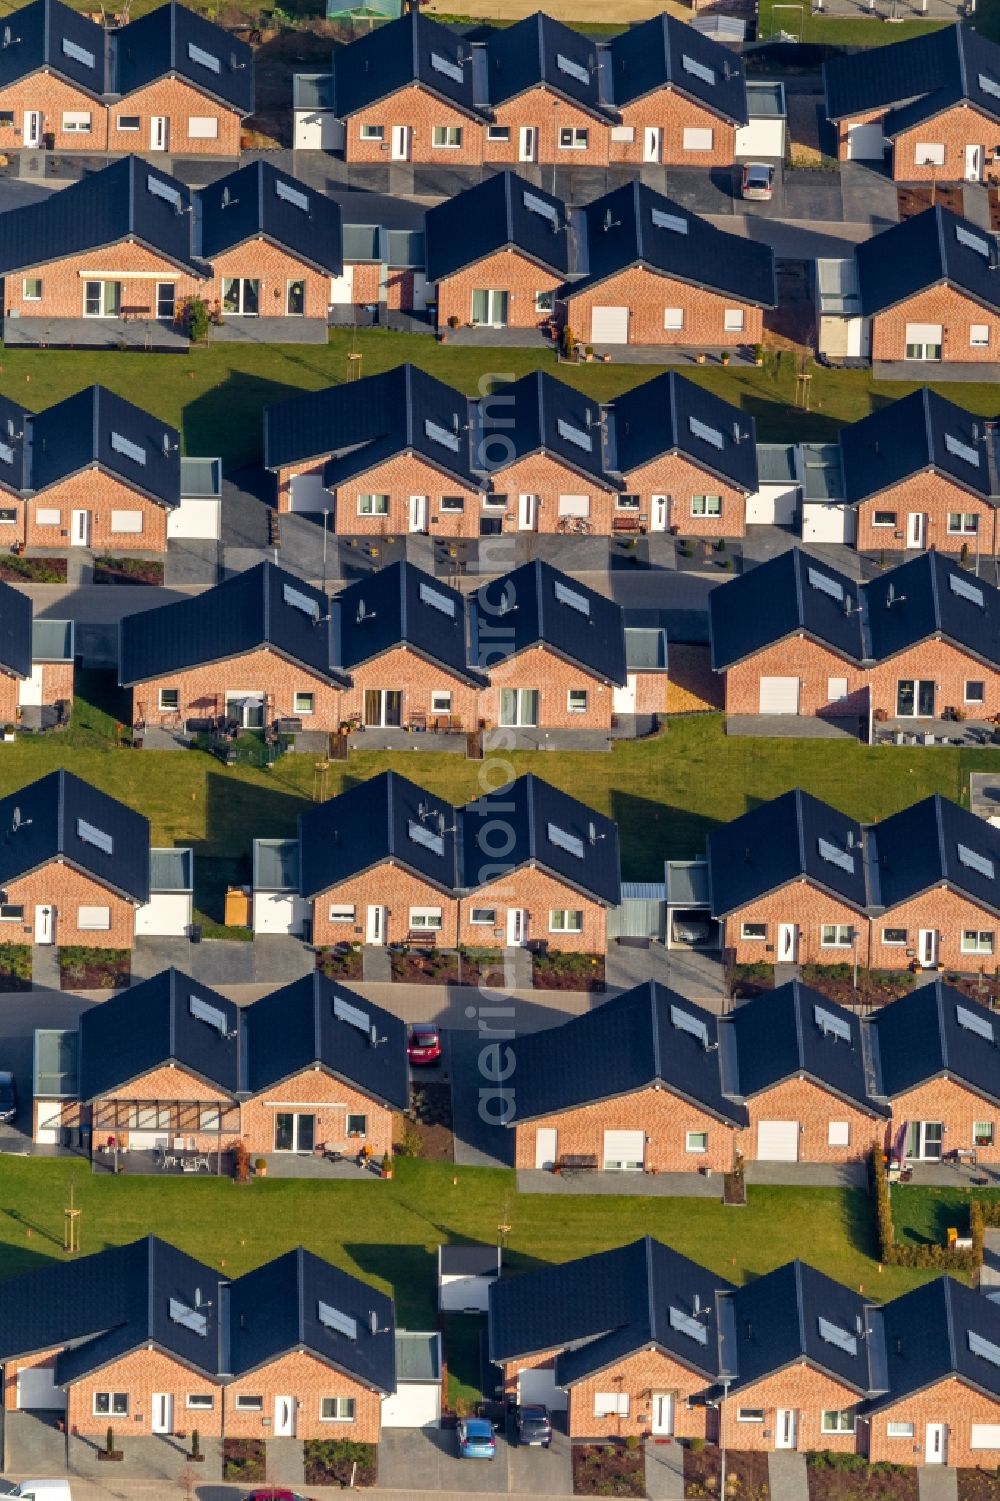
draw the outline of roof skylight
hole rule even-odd
[[[689,224],[688,220],[680,216],[655,208],[651,208],[650,213],[651,221],[655,227],[676,233],[686,235],[689,229]]]
[[[833,578],[823,574],[813,568],[809,568],[807,572],[808,583],[814,589],[825,594],[839,602],[843,602],[844,596],[844,590],[840,582]]]
[[[1000,1346],[992,1342],[970,1329],[968,1333],[968,1347],[971,1353],[984,1359],[996,1366],[1000,1366]]]
[[[219,58],[194,44],[189,42],[187,52],[190,60],[216,74],[221,74],[221,62]]]
[[[13,465],[15,456],[13,448],[4,443],[0,443],[0,461],[9,465]]]
[[[208,1330],[208,1321],[206,1313],[197,1308],[193,1308],[172,1296],[169,1300],[169,1316],[172,1321],[181,1325],[201,1337],[206,1337]]]
[[[554,229],[559,229],[559,213],[556,206],[526,190],[523,194],[523,203],[526,210],[542,217],[549,221]]]
[[[149,174],[147,178],[147,191],[152,195],[160,198],[170,204],[179,213],[182,206],[182,196],[180,190],[169,183]]]
[[[557,69],[578,82],[588,84],[590,80],[590,73],[588,68],[563,54],[557,54],[556,59]]]
[[[62,50],[65,56],[78,62],[91,69],[95,69],[96,61],[94,53],[65,37],[62,40]]]
[[[193,994],[189,998],[189,1012],[193,1018],[204,1022],[211,1026],[224,1038],[228,1033],[228,1024],[226,1014],[219,1008]]]
[[[959,243],[975,251],[984,257],[989,259],[990,251],[990,242],[983,237],[973,233],[960,223],[955,226],[956,239]]]
[[[844,1041],[851,1042],[851,1031],[849,1022],[826,1008],[819,1005],[814,1005],[814,1020],[817,1026],[823,1033]]]
[[[438,855],[444,855],[444,839],[442,834],[417,820],[408,820],[408,836],[412,842],[428,849]]]
[[[689,420],[689,429],[692,435],[699,438],[720,450],[724,447],[724,438],[722,432],[692,416]]]
[[[549,822],[546,829],[547,837],[550,843],[580,859],[584,859],[584,844],[583,839],[564,830],[557,825]]]
[[[671,1328],[693,1339],[701,1345],[707,1345],[708,1339],[708,1331],[706,1326],[702,1321],[670,1304],[669,1311],[669,1320]]]
[[[140,465],[146,465],[146,453],[144,448],[112,430],[110,437],[110,445],[113,450]]]
[[[464,78],[463,69],[461,65],[433,51],[430,56],[431,68],[455,82],[462,83]]]
[[[340,996],[335,996],[333,1004],[334,1016],[361,1031],[368,1033],[371,1025],[368,1013],[353,1005]]]
[[[1000,98],[1000,82],[984,74],[978,74],[978,84],[981,91],[994,97]]]
[[[964,599],[975,604],[981,608],[985,608],[985,599],[984,592],[981,588],[965,579],[962,575],[954,573],[949,576],[949,587],[951,592]]]
[[[456,453],[460,451],[460,438],[458,432],[453,429],[444,426],[429,418],[424,421],[425,435],[430,439]]]
[[[818,1327],[820,1336],[824,1341],[853,1356],[857,1356],[858,1350],[857,1336],[823,1317],[818,1317]]]
[[[314,621],[319,620],[320,610],[319,603],[311,597],[306,595],[292,586],[285,584],[283,588],[283,599],[285,604],[301,612]]]

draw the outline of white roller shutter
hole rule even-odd
[[[885,145],[882,123],[872,123],[848,125],[847,136],[847,152],[849,160],[883,160]]]
[[[906,323],[905,328],[905,342],[908,344],[941,345],[943,337],[943,326],[939,324],[919,323]]]
[[[975,1449],[1000,1449],[1000,1424],[972,1424],[971,1431],[970,1448]]]
[[[797,714],[799,707],[799,681],[797,677],[761,677],[759,687],[759,714]]]
[[[36,1367],[20,1370],[17,1375],[17,1408],[27,1410],[66,1410],[66,1393],[56,1387],[54,1381],[54,1367]]]
[[[764,1161],[798,1161],[799,1125],[798,1121],[760,1121],[758,1125],[757,1140],[757,1159]]]
[[[381,1411],[382,1427],[411,1428],[437,1428],[440,1424],[440,1384],[431,1382],[405,1382],[399,1384],[395,1393],[383,1399]]]
[[[566,1410],[568,1405],[567,1393],[555,1385],[555,1374],[552,1368],[542,1369],[523,1369],[518,1372],[518,1400],[522,1405],[535,1403],[547,1406],[551,1412]]]
[[[625,307],[594,307],[592,311],[591,342],[595,344],[627,344],[629,332],[629,309]]]
[[[642,1130],[605,1130],[603,1141],[603,1165],[605,1169],[616,1168],[631,1170],[642,1170],[644,1162],[645,1134]]]

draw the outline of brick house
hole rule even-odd
[[[509,171],[501,171],[429,209],[425,222],[427,282],[436,288],[437,328],[469,324],[479,329],[539,329],[561,321],[560,290],[575,262],[575,248],[570,227],[570,217],[563,202]],[[519,30],[523,22],[509,28],[506,37]]]
[[[0,827],[10,830],[0,862],[3,903],[0,907],[0,943],[132,948],[136,909],[150,900],[150,849],[148,820],[125,805],[64,770],[52,772],[0,800]]]
[[[830,717],[858,727],[862,740],[870,739],[869,717],[909,722],[962,716],[990,721],[1000,708],[1000,592],[934,550],[861,584],[794,548],[708,596],[713,670],[724,676],[726,714]]]
[[[253,51],[229,31],[172,0],[122,27],[109,30],[55,0],[34,0],[13,13],[0,67],[0,148],[4,151],[47,149],[93,153],[168,152],[173,156],[238,157],[241,123],[254,109]]]
[[[996,251],[993,238],[971,222],[936,205],[854,247],[862,314],[871,324],[870,350],[873,363],[912,363],[914,368],[927,363],[990,363],[1000,347],[1000,301],[992,268]]]
[[[0,584],[0,724],[16,724],[32,730],[67,725],[72,711],[74,682],[74,626],[72,621],[45,618],[33,619],[33,603],[26,595],[7,584]]]
[[[18,1424],[20,1409],[62,1412],[67,1433],[102,1443],[109,1426],[127,1455],[135,1442],[197,1430],[201,1438],[280,1436],[304,1440],[340,1435],[372,1444],[380,1438],[382,1400],[395,1390],[394,1313],[392,1299],[300,1247],[233,1280],[153,1236],[86,1257],[7,1279],[2,1292],[5,1427]]]
[[[826,117],[836,127],[837,159],[882,162],[890,151],[892,179],[903,182],[980,181],[995,158],[1000,109],[1000,47],[970,27],[957,24],[934,33],[893,44],[879,57],[864,51],[854,58],[829,60],[824,66]]]
[[[182,488],[179,432],[103,386],[90,386],[36,414],[0,397],[0,515],[5,541],[19,549],[28,546],[57,552],[71,546],[91,547],[96,550],[165,552],[170,518],[180,507]]]
[[[941,552],[995,554],[1000,544],[996,524],[997,505],[996,424],[977,417],[925,387],[841,428],[839,439],[845,503],[853,508],[857,519],[855,547],[861,552],[898,553],[932,547]]]
[[[331,667],[330,604],[326,594],[266,561],[234,576],[211,589],[170,604],[124,617],[119,632],[119,684],[131,692],[132,722],[139,733],[154,727],[182,736],[222,724],[236,729],[261,728],[273,733],[280,722],[291,721],[299,728],[333,730],[339,726],[341,693],[346,681]]]
[[[567,322],[579,341],[600,347],[628,344],[706,349],[752,347],[763,339],[763,310],[776,307],[773,251],[763,244],[734,237],[635,180],[589,203],[582,211],[586,251],[582,274],[568,282],[564,295]]]
[[[601,954],[606,950],[606,910],[620,901],[617,825],[531,774],[458,809],[393,772],[384,772],[299,815],[299,896],[310,905],[314,944],[350,941],[380,946],[403,943],[496,948],[527,945],[533,939],[553,949]],[[497,855],[497,829],[503,834],[503,854]]]
[[[723,925],[722,944],[736,962],[856,963],[877,970],[912,968],[975,971],[996,952],[996,923],[1000,908],[1000,831],[957,804],[935,795],[903,809],[874,825],[863,826],[797,789],[756,808],[708,834],[708,858],[712,913]]]

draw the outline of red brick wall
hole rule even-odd
[[[975,302],[949,286],[940,285],[918,294],[872,317],[871,356],[874,361],[902,361],[905,357],[905,329],[907,323],[942,324],[942,363],[984,363],[997,360],[1000,349],[1000,313]],[[986,347],[971,347],[970,330],[973,324],[986,324],[989,330],[989,341]],[[916,361],[911,364],[914,381],[933,378],[934,365]]]
[[[665,1089],[650,1088],[525,1122],[515,1123],[517,1169],[535,1169],[536,1131],[549,1127],[557,1130],[557,1156],[593,1154],[602,1166],[604,1131],[641,1129],[647,1133],[645,1169],[654,1172],[695,1172],[704,1167],[722,1173],[732,1168],[734,1129]],[[687,1132],[708,1132],[708,1144],[706,1152],[697,1153],[686,1151]],[[516,1076],[512,1081],[516,1100]]]
[[[588,730],[610,730],[613,698],[613,689],[576,665],[568,663],[545,647],[535,646],[490,667],[490,687],[480,696],[480,714],[495,726],[500,721],[500,695],[503,688],[533,688],[539,690],[538,718],[541,726]],[[570,713],[568,709],[568,693],[571,688],[587,690],[587,709],[585,713]]]
[[[588,495],[590,500],[590,530],[599,535],[611,534],[614,492],[601,486],[596,480],[577,473],[548,454],[535,453],[495,471],[491,477],[494,493],[508,495],[504,531],[518,531],[520,494],[539,496],[536,514],[536,531],[554,533],[559,531],[559,499],[561,495],[572,496]]]
[[[538,86],[498,106],[494,112],[495,125],[510,127],[510,140],[506,143],[486,141],[486,127],[481,127],[483,134],[482,159],[516,166],[518,161],[520,126],[535,126],[537,133],[536,161],[543,164],[556,163],[562,166],[603,166],[609,162],[610,129],[607,124],[563,98],[556,99],[545,86]],[[565,148],[558,144],[560,130],[566,126],[588,131],[586,148]]]
[[[108,1118],[101,1113],[105,1105],[122,1108],[136,1102],[171,1104],[177,1102],[225,1102],[229,1096],[180,1067],[166,1066],[148,1072],[114,1093],[103,1096],[95,1103],[94,1112],[99,1121]],[[163,1128],[164,1136],[183,1135],[185,1139],[192,1136],[199,1151],[215,1151],[219,1144],[219,1133],[215,1131],[200,1132],[185,1125]],[[130,1144],[129,1128],[115,1126],[113,1133],[124,1147]],[[97,1134],[100,1141],[107,1134],[100,1125]],[[151,1126],[135,1128],[144,1131],[158,1128]],[[122,1113],[118,1119],[127,1118]],[[44,1119],[51,1119],[48,1112]]]
[[[837,151],[838,160],[844,161],[848,159],[848,138],[850,127],[856,124],[874,123],[876,121],[884,122],[886,111],[883,107],[852,116],[850,120],[843,120],[836,123]]]
[[[294,696],[297,691],[315,694],[314,714],[302,717],[304,729],[335,730],[341,721],[341,691],[300,665],[292,663],[266,646],[240,656],[173,673],[166,673],[155,679],[135,684],[131,690],[133,720],[155,725],[176,722],[175,711],[160,711],[159,706],[159,689],[179,689],[181,720],[225,713],[225,692],[262,692],[272,695],[273,704],[268,706],[268,719],[295,715]]]
[[[212,260],[213,280],[202,295],[222,306],[224,279],[231,277],[260,279],[259,313],[266,317],[287,316],[287,284],[291,281],[303,281],[305,285],[304,317],[326,319],[329,302],[329,277],[305,264],[261,238],[257,238],[216,257]]]
[[[730,667],[725,673],[725,705],[727,714],[758,714],[760,704],[760,679],[773,676],[797,676],[799,680],[799,714],[809,716],[825,713],[859,714],[867,711],[867,670],[853,665],[832,651],[805,636],[785,639]],[[829,678],[847,678],[848,698],[834,704],[829,697]]]
[[[25,113],[36,110],[42,113],[42,132],[54,134],[54,150],[101,152],[107,149],[107,112],[104,105],[82,90],[55,76],[44,72],[37,72],[0,90],[0,109],[14,112],[14,124],[0,126],[0,150],[10,153],[25,149]],[[91,127],[89,132],[63,131],[63,111],[83,111],[91,113]]]
[[[938,968],[975,971],[983,967],[994,971],[1000,951],[1000,919],[944,886],[930,890],[910,901],[887,909],[883,916],[873,919],[871,926],[871,966],[880,969],[906,968],[912,961],[906,950],[916,951],[919,929],[934,930],[938,935]],[[994,956],[962,955],[960,947],[962,928],[994,932]],[[906,928],[907,944],[886,946],[882,942],[883,928]]]
[[[506,326],[520,328],[534,328],[547,325],[552,314],[536,311],[535,300],[538,292],[555,292],[562,285],[562,277],[545,269],[517,251],[507,248],[437,282],[437,319],[439,329],[446,329],[449,317],[456,316],[462,325],[471,324],[473,291],[478,289],[507,290],[509,297]]]
[[[911,1121],[941,1121],[945,1129],[943,1151],[947,1153],[960,1149],[975,1149],[981,1164],[1000,1162],[1000,1112],[994,1103],[980,1096],[960,1082],[942,1076],[892,1098],[892,1141],[905,1123]],[[992,1146],[976,1146],[974,1132],[975,1123],[994,1123],[994,1142]]]
[[[225,1409],[225,1429],[227,1436],[267,1439],[273,1432],[276,1397],[294,1396],[298,1402],[295,1437],[300,1440],[318,1439],[377,1443],[380,1435],[381,1400],[379,1394],[306,1352],[294,1352],[273,1361],[226,1387],[224,1395]],[[353,1397],[356,1403],[354,1420],[349,1422],[323,1421],[320,1416],[322,1397]],[[236,1411],[236,1402],[239,1395],[263,1397],[263,1412],[245,1413]]]
[[[894,180],[903,182],[960,181],[965,178],[965,149],[967,145],[978,145],[981,149],[981,172],[985,171],[985,153],[994,151],[1000,138],[996,121],[992,121],[975,108],[962,104],[946,110],[920,125],[895,137],[892,158]],[[936,166],[918,162],[916,149],[917,143],[945,145],[944,164]]]
[[[972,1450],[971,1445],[972,1424],[995,1424],[1000,1422],[1000,1403],[973,1389],[954,1376],[878,1411],[870,1420],[869,1457],[873,1462],[886,1461],[902,1464],[924,1464],[927,1423],[945,1422],[948,1428],[946,1460],[949,1466],[995,1468],[1000,1462],[998,1450]],[[886,1426],[891,1422],[913,1422],[914,1434],[913,1439],[889,1439]]]
[[[385,922],[385,943],[406,943],[409,932],[409,910],[411,906],[441,907],[442,927],[434,936],[440,947],[450,948],[456,945],[456,902],[447,894],[390,862],[378,866],[313,898],[313,939],[316,944],[328,944],[346,941],[364,941],[368,905],[386,905],[389,910]],[[355,925],[329,922],[330,905],[355,907]]]
[[[821,1415],[824,1410],[838,1411],[857,1406],[862,1399],[859,1393],[801,1362],[731,1394],[725,1405],[725,1423],[728,1445],[735,1449],[775,1450],[776,1414],[778,1409],[793,1409],[797,1414],[797,1450],[835,1449],[844,1452],[856,1452],[856,1439],[854,1434],[821,1434]],[[737,1415],[740,1409],[764,1409],[764,1423],[740,1422]]]
[[[733,297],[721,296],[704,288],[683,283],[636,266],[629,268],[591,288],[566,297],[567,320],[578,341],[591,342],[592,312],[594,307],[626,306],[630,309],[629,344],[680,347],[735,348],[760,342],[763,336],[763,311]],[[723,327],[725,309],[740,307],[744,312],[744,328],[738,332],[727,332]],[[667,307],[680,307],[684,314],[684,327],[679,330],[665,330],[664,313]],[[902,356],[877,355],[876,358],[898,358]],[[733,253],[738,254],[738,244],[734,239]]]
[[[108,151],[145,154],[150,152],[150,121],[153,116],[166,116],[168,120],[167,153],[176,156],[239,157],[241,119],[238,113],[178,78],[164,77],[144,88],[135,91],[108,108]],[[187,132],[190,117],[214,117],[218,123],[217,138],[191,138]],[[119,117],[140,115],[140,131],[123,132],[117,129]]]
[[[550,950],[592,953],[605,953],[607,945],[605,909],[537,868],[522,867],[508,875],[487,883],[463,900],[459,941],[466,945],[480,947],[505,947],[507,910],[514,907],[527,909],[527,938],[546,941]],[[583,929],[579,932],[549,932],[550,911],[556,908],[583,911]],[[496,908],[497,914],[496,927],[502,929],[504,937],[493,938],[493,927],[474,925],[469,921],[472,908]],[[498,848],[499,841],[487,837],[487,844]]]
[[[624,476],[623,493],[640,495],[640,511],[647,516],[647,524],[652,515],[652,496],[665,494],[670,498],[666,523],[685,536],[711,536],[742,537],[745,533],[745,495],[679,454],[666,454]],[[718,495],[721,499],[721,514],[717,516],[693,516],[691,499],[696,495]]]
[[[796,923],[798,927],[798,963],[825,963],[848,962],[854,957],[852,948],[823,948],[820,944],[820,926],[825,923],[848,924],[859,932],[858,953],[863,959],[866,942],[866,917],[803,880],[789,884],[754,901],[725,919],[724,947],[733,947],[737,963],[776,962],[779,923]],[[741,925],[745,923],[767,923],[767,941],[741,939]]]
[[[62,1348],[58,1346],[3,1363],[3,1399],[5,1411],[17,1411],[17,1375],[20,1370],[42,1367],[54,1367],[56,1358]]]
[[[624,106],[620,111],[622,125],[635,128],[635,140],[630,143],[610,142],[611,162],[639,165],[644,161],[644,127],[659,127],[662,131],[659,161],[664,165],[707,168],[730,165],[734,161],[735,127],[693,101],[670,89],[662,89]],[[708,151],[685,150],[683,142],[685,128],[711,129],[713,133],[712,148]]]
[[[786,1081],[754,1096],[746,1101],[749,1118],[749,1127],[738,1136],[737,1148],[748,1162],[757,1160],[757,1129],[760,1121],[795,1120],[800,1123],[799,1160],[804,1162],[845,1163],[864,1159],[874,1141],[883,1139],[885,1127],[883,1120],[821,1088],[810,1080],[800,1078]],[[849,1123],[849,1143],[847,1147],[830,1146],[828,1138],[830,1121]]]
[[[903,552],[906,548],[907,520],[910,513],[924,514],[926,545],[943,552],[960,553],[963,543],[968,543],[970,555],[976,552],[976,536],[948,534],[948,513],[973,513],[979,517],[979,548],[982,553],[993,553],[996,544],[994,508],[944,476],[929,470],[909,478],[864,501],[857,506],[857,533],[856,546],[859,551]],[[897,513],[894,526],[874,526],[875,511]]]
[[[568,1434],[573,1439],[648,1434],[651,1424],[651,1393],[655,1391],[674,1393],[674,1432],[677,1437],[705,1437],[705,1405],[687,1406],[689,1397],[704,1390],[704,1379],[659,1351],[641,1351],[616,1363],[605,1371],[570,1387],[567,1415]],[[518,1371],[553,1368],[558,1351],[548,1351],[509,1361],[503,1367],[505,1393],[517,1394]],[[594,1410],[596,1393],[614,1392],[620,1389],[629,1395],[629,1416],[620,1418],[596,1418]]]
[[[346,718],[353,714],[364,715],[365,689],[399,690],[403,693],[402,724],[407,725],[411,716],[418,711],[426,714],[429,727],[432,719],[431,694],[435,691],[451,691],[451,713],[460,720],[464,730],[476,727],[479,711],[479,690],[403,646],[387,652],[351,671],[352,687],[342,694],[341,714]]]
[[[874,709],[883,708],[894,717],[897,705],[897,685],[900,680],[921,679],[935,681],[935,709],[938,714],[946,707],[962,708],[971,718],[991,717],[1000,711],[1000,675],[985,664],[942,640],[929,640],[871,669],[869,673],[871,699]],[[970,681],[983,682],[986,701],[981,705],[965,704],[966,684]]]
[[[84,306],[84,284],[87,279],[121,280],[121,306],[148,308],[155,317],[157,279],[175,284],[177,303],[190,296],[205,296],[211,285],[183,271],[172,263],[135,243],[121,241],[78,255],[56,260],[7,276],[4,281],[5,317],[14,309],[23,318],[82,318]],[[42,277],[42,298],[26,302],[23,297],[23,279],[34,276]],[[106,271],[106,276],[90,278],[84,272]]]
[[[432,95],[417,84],[411,84],[345,120],[345,160],[351,163],[371,162],[387,164],[391,161],[392,126],[408,126],[411,132],[410,160],[419,163],[431,163],[443,168],[476,165],[482,161],[483,127],[460,110]],[[461,126],[463,133],[461,146],[457,148],[432,147],[432,135],[434,126]],[[361,140],[361,125],[382,125],[384,133],[382,142]]]
[[[152,1433],[153,1393],[172,1393],[174,1401],[174,1429],[190,1433],[195,1426],[202,1438],[220,1436],[222,1420],[222,1388],[206,1376],[192,1370],[173,1358],[155,1349],[140,1348],[73,1383],[68,1389],[66,1419],[70,1431],[104,1440],[109,1424],[113,1430],[116,1447],[126,1447],[128,1439],[148,1437]],[[94,1393],[108,1391],[129,1393],[129,1411],[127,1417],[94,1413]],[[185,1405],[190,1393],[213,1393],[214,1403],[212,1410],[190,1410]]]
[[[242,1135],[251,1158],[257,1153],[272,1153],[275,1149],[275,1116],[289,1106],[301,1113],[316,1115],[314,1142],[344,1152],[357,1152],[365,1144],[379,1158],[392,1147],[392,1116],[388,1109],[360,1091],[316,1067],[276,1083],[241,1105]],[[347,1139],[347,1113],[366,1115],[368,1132],[364,1137]]]
[[[409,504],[411,496],[426,496],[428,500],[428,530],[431,535],[475,537],[479,535],[480,502],[478,492],[464,489],[462,485],[431,465],[412,455],[403,453],[340,485],[333,493],[335,497],[334,528],[340,534],[363,536],[398,536],[409,531]],[[389,495],[389,514],[385,516],[358,515],[358,496],[369,494]],[[279,510],[287,509],[289,502],[291,469],[282,471],[279,480]],[[459,513],[441,510],[442,496],[462,496],[464,509]],[[322,472],[324,460],[310,466],[296,466],[295,473]]]
[[[90,547],[114,554],[133,551],[166,551],[167,511],[165,507],[141,495],[119,479],[100,470],[95,466],[47,488],[33,496],[26,508],[26,543],[31,547],[60,550],[71,546],[72,514],[73,510],[87,510],[90,518]],[[112,510],[142,515],[142,529],[138,532],[112,531]],[[59,511],[59,524],[43,526],[39,520],[39,511]]]
[[[79,946],[109,948],[132,948],[134,932],[134,909],[131,903],[90,878],[57,861],[51,861],[37,870],[6,883],[7,900],[10,905],[24,905],[24,922],[5,922],[0,925],[0,943],[33,943],[35,905],[55,906],[55,943],[59,946]],[[110,908],[110,928],[100,931],[82,930],[77,926],[79,905],[106,906]]]

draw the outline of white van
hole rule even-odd
[[[38,1479],[36,1480],[24,1480],[17,1485],[7,1494],[11,1497],[20,1498],[20,1501],[72,1501],[70,1486],[67,1479]]]

